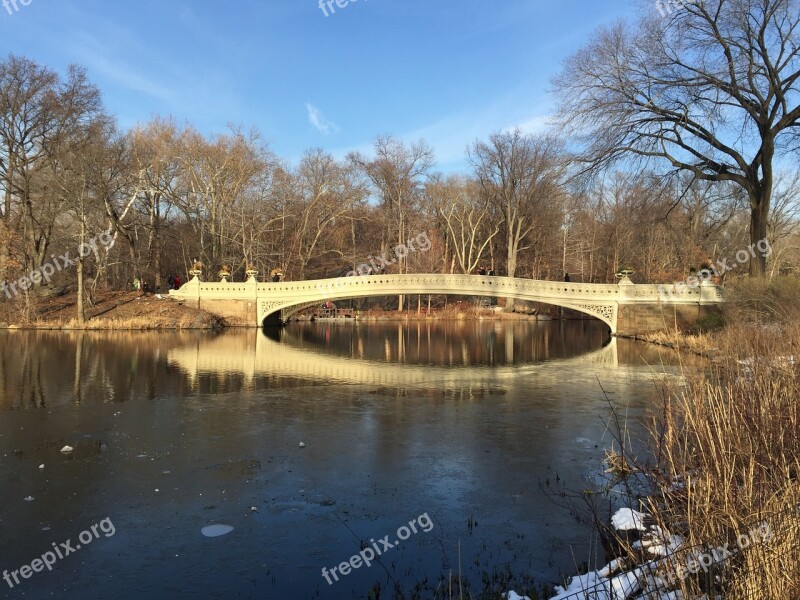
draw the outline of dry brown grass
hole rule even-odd
[[[715,356],[719,351],[719,344],[717,334],[707,333],[701,333],[687,334],[671,330],[662,332],[655,332],[643,335],[640,339],[652,343],[669,347],[681,351],[687,351],[696,354],[707,356]]]
[[[33,328],[44,329],[89,330],[112,330],[110,331],[177,329],[198,329],[198,323],[195,315],[186,315],[168,323],[148,317],[138,317],[111,319],[90,319],[81,324],[76,318],[57,323],[51,321],[45,322],[38,322],[32,325]]]
[[[720,332],[680,339],[666,335],[659,339],[673,342],[677,348],[694,351],[713,349],[717,360],[699,372],[685,373],[689,384],[686,388],[664,391],[660,413],[653,418],[651,429],[656,453],[656,466],[650,471],[658,483],[655,494],[649,498],[650,512],[660,526],[684,538],[686,548],[709,549],[728,543],[735,548],[737,537],[748,532],[760,523],[768,522],[772,536],[768,541],[751,545],[711,570],[710,575],[690,575],[681,584],[685,597],[694,598],[704,593],[733,599],[800,598],[800,447],[800,322],[797,318],[800,296],[788,300],[793,284],[771,293],[762,285],[760,297],[749,284],[742,295],[734,298],[727,314],[729,325]],[[675,562],[686,564],[690,557],[684,551]]]

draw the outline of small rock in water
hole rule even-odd
[[[201,530],[202,535],[209,538],[218,537],[229,533],[234,530],[234,527],[228,525],[220,524],[217,524],[204,527]]]
[[[304,442],[300,442],[299,445],[299,447],[303,448],[307,446],[306,445]]]
[[[45,468],[45,466],[46,465],[42,464],[40,466],[39,464],[39,469],[41,470]]]
[[[65,453],[70,453],[74,451],[74,448],[68,445],[65,445],[61,450],[60,452]]]

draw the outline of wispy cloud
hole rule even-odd
[[[536,116],[518,123],[512,126],[505,128],[503,132],[512,132],[518,129],[524,134],[536,134],[546,132],[551,124],[552,116],[544,114]]]
[[[550,107],[543,105],[535,107],[531,110],[527,107],[520,109],[507,102],[498,102],[497,104],[486,106],[478,110],[464,110],[445,115],[414,130],[396,133],[397,137],[410,144],[423,138],[434,150],[438,169],[444,172],[457,172],[469,168],[466,154],[468,149],[474,142],[486,140],[490,134],[500,131],[509,132],[518,129],[525,134],[546,133],[550,122]],[[373,139],[356,141],[345,146],[333,148],[329,151],[336,157],[342,159],[350,152],[356,151],[369,156],[373,151]]]
[[[326,136],[339,131],[339,127],[334,123],[325,118],[321,111],[311,103],[306,103],[306,107],[308,114],[309,123],[322,134]]]

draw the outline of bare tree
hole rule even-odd
[[[2,221],[6,234],[0,245],[0,279],[4,279],[12,237],[9,230],[14,226],[22,243],[27,268],[40,268],[47,257],[55,224],[60,214],[59,195],[52,192],[51,178],[54,162],[73,146],[81,143],[87,126],[102,113],[99,90],[88,82],[84,70],[76,66],[70,66],[66,78],[62,79],[54,72],[26,58],[10,55],[0,66],[0,180],[3,192]]]
[[[502,216],[506,235],[506,268],[508,277],[515,277],[519,253],[529,247],[531,233],[542,233],[545,227],[551,227],[555,204],[561,194],[560,181],[564,171],[560,144],[551,138],[526,135],[517,130],[492,134],[488,143],[476,142],[469,151],[469,157],[474,167],[476,177],[486,198]],[[513,306],[513,300],[508,299],[507,306],[510,310]]]
[[[234,257],[224,255],[223,242],[231,237],[230,228],[236,221],[231,213],[232,207],[258,186],[273,157],[254,132],[247,136],[237,131],[207,141],[200,133],[194,130],[188,130],[183,133],[181,144],[181,196],[176,202],[194,228],[204,261],[213,267]]]
[[[298,196],[295,235],[292,254],[296,255],[300,262],[299,278],[304,280],[306,268],[312,260],[322,253],[330,251],[323,244],[325,234],[338,224],[350,225],[345,216],[352,212],[355,206],[365,201],[368,194],[367,189],[359,182],[354,165],[339,163],[330,155],[319,149],[307,151],[301,160],[295,178],[298,189]],[[344,251],[340,248],[332,250],[341,257]]]
[[[774,254],[771,270],[771,276],[785,266],[785,256],[797,251],[799,247],[791,242],[800,230],[800,169],[793,172],[784,174],[776,178],[776,188],[774,200],[770,215],[769,240],[770,246]]]
[[[387,135],[378,137],[374,143],[375,159],[369,160],[358,153],[351,153],[348,158],[365,173],[375,187],[383,207],[391,212],[394,218],[393,228],[398,244],[405,244],[410,233],[407,228],[410,213],[414,210],[421,194],[422,186],[434,163],[433,151],[423,140],[408,146],[400,140]],[[398,261],[398,268],[400,273],[404,272],[405,258],[401,257]],[[404,300],[402,294],[399,298],[399,310],[403,309]]]
[[[458,263],[459,270],[466,274],[474,272],[484,258],[484,254],[491,241],[500,231],[499,223],[491,223],[490,207],[477,182],[458,177],[452,176],[446,179],[432,181],[426,188],[426,195],[435,207],[443,222],[448,245],[452,249],[454,262]]]
[[[173,121],[156,118],[145,125],[130,132],[127,140],[130,150],[130,184],[128,197],[135,197],[147,234],[147,269],[154,282],[155,289],[159,289],[163,283],[162,278],[163,226],[180,194],[178,188],[180,161],[180,132]],[[135,244],[135,239],[128,238],[130,243]]]
[[[753,243],[765,238],[774,184],[774,160],[797,139],[799,131],[798,79],[800,75],[800,46],[797,33],[800,17],[796,0],[706,0],[683,3],[677,11],[663,18],[655,14],[643,18],[634,30],[621,23],[600,31],[590,43],[567,61],[564,71],[554,82],[560,99],[560,124],[581,135],[584,141],[581,157],[594,169],[605,167],[621,159],[656,159],[669,165],[674,172],[686,171],[699,180],[734,182],[747,192],[750,208],[750,238]],[[751,275],[764,277],[767,257],[758,254],[750,264]]]

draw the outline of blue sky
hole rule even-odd
[[[563,59],[583,45],[595,28],[647,8],[627,0],[560,2],[548,0],[509,0],[491,3],[474,0],[348,0],[344,8],[321,10],[317,0],[175,0],[27,0],[19,10],[0,8],[0,54],[21,54],[61,72],[71,63],[82,64],[103,94],[105,103],[125,130],[158,114],[191,124],[207,134],[224,132],[229,124],[258,129],[279,156],[295,162],[306,148],[321,147],[340,157],[350,150],[368,151],[375,136],[388,132],[409,141],[424,138],[434,149],[440,171],[464,169],[466,145],[495,131],[518,126],[525,130],[540,129],[553,109],[549,79],[559,71]]]

